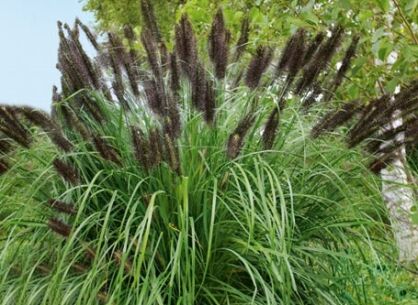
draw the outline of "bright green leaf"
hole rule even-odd
[[[376,1],[378,5],[381,9],[382,11],[386,12],[388,11],[390,7],[389,2],[389,0],[378,0]]]

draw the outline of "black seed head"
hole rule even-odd
[[[244,143],[244,139],[249,130],[253,124],[255,120],[255,116],[251,113],[252,114],[248,114],[240,121],[235,129],[229,137],[227,145],[227,157],[230,159],[235,159],[239,154],[240,153]]]
[[[389,153],[391,154],[386,154],[381,156],[370,163],[368,167],[374,174],[378,174],[385,168],[396,158],[396,154],[394,153]]]
[[[173,141],[170,135],[165,133],[164,137],[164,141],[166,154],[166,158],[167,162],[172,170],[178,174],[180,175],[180,160],[179,155],[178,148]]]
[[[76,21],[76,25],[77,24],[81,27],[85,34],[87,38],[95,49],[97,51],[101,50],[100,49],[100,46],[98,42],[97,41],[96,37],[85,24],[83,24],[77,17]]]
[[[341,84],[345,75],[350,67],[350,64],[352,59],[355,55],[355,54],[359,40],[359,36],[357,36],[353,38],[351,43],[346,52],[340,67],[338,70],[334,80],[333,89],[336,90]]]
[[[136,159],[139,164],[146,169],[148,169],[148,160],[147,145],[146,141],[145,136],[141,130],[137,127],[135,126],[131,126],[131,135],[133,147]]]
[[[12,151],[12,146],[11,141],[7,138],[3,136],[0,136],[0,155],[5,155]]]
[[[257,88],[260,82],[262,76],[268,67],[271,61],[273,54],[273,50],[270,48],[261,46],[257,48],[256,52],[251,61],[248,67],[245,82],[248,87],[252,89]]]
[[[22,146],[26,148],[29,148],[32,141],[32,137],[30,133],[21,122],[18,114],[17,107],[7,106],[0,106],[0,129],[6,136],[15,141]]]
[[[97,135],[93,135],[93,143],[96,149],[99,153],[103,159],[111,161],[120,166],[122,165],[119,154],[106,140],[101,137]]]
[[[198,56],[196,40],[192,26],[186,14],[181,17],[180,23],[175,27],[175,47],[179,60],[181,66],[183,71],[187,77],[191,80],[193,78],[194,72],[195,67],[198,61]]]
[[[296,75],[297,72],[302,65],[305,54],[305,33],[304,29],[298,29],[287,42],[285,47],[282,52],[281,57],[278,64],[276,74],[280,74],[286,69],[290,70],[290,74]]]
[[[311,87],[315,80],[318,76],[327,66],[327,65],[335,53],[341,41],[343,33],[342,27],[336,26],[332,31],[331,37],[323,43],[310,62],[304,69],[302,77],[297,84],[295,90],[296,94],[300,94],[307,89]]]
[[[157,42],[161,42],[162,41],[160,32],[158,26],[158,25],[154,12],[151,2],[152,1],[146,0],[141,0],[141,11],[145,28],[148,28]]]
[[[75,168],[70,164],[58,159],[54,159],[53,164],[54,168],[63,179],[73,185],[77,185],[78,184],[80,179],[78,174]]]
[[[339,126],[345,123],[352,118],[354,114],[358,112],[361,109],[358,101],[357,100],[347,103],[340,109],[335,110],[328,113],[324,117],[318,124],[314,126],[311,132],[312,138],[316,138],[323,133],[332,131]]]
[[[209,124],[213,124],[215,117],[215,109],[216,105],[215,96],[215,91],[212,80],[211,82],[209,79],[206,83],[205,96],[204,113],[204,117],[205,121]]]
[[[180,88],[180,76],[178,64],[177,57],[175,52],[174,52],[170,54],[170,85],[173,95],[175,96],[177,95]]]
[[[234,61],[235,62],[239,60],[244,52],[247,46],[249,39],[249,35],[250,25],[248,17],[245,17],[242,22],[241,27],[240,36],[237,43],[235,48]]]
[[[62,201],[53,199],[49,199],[51,200],[48,200],[48,205],[49,205],[54,209],[59,212],[66,213],[64,214],[74,215],[76,214],[76,210],[74,207],[74,205],[66,203]]]
[[[155,128],[154,128],[150,130],[149,135],[149,152],[148,159],[150,163],[151,167],[159,165],[163,159],[164,153],[163,142],[163,138],[159,129]]]
[[[263,146],[265,150],[270,150],[273,146],[278,129],[279,123],[279,112],[277,107],[276,107],[269,116],[269,117],[265,125],[262,137]]]
[[[152,33],[149,29],[144,29],[141,34],[141,40],[144,47],[146,51],[148,60],[149,63],[154,75],[157,79],[161,79],[162,75],[162,69],[159,57],[158,56],[159,53],[157,45]]]
[[[35,109],[31,107],[26,106],[17,108],[18,112],[23,114],[30,122],[44,130],[54,144],[65,152],[70,152],[73,148],[73,144],[65,137],[60,128],[56,122],[52,120],[52,118],[46,113],[40,110]]]
[[[69,237],[69,236],[71,233],[71,226],[58,219],[54,218],[50,218],[48,222],[48,226],[51,230],[64,237]]]
[[[213,63],[215,68],[215,74],[218,79],[222,79],[225,77],[226,69],[228,63],[229,49],[230,36],[231,36],[230,32],[226,29],[222,9],[219,9],[217,12],[213,21],[211,31],[209,37],[208,50],[209,56]]]
[[[9,170],[9,166],[8,163],[4,160],[0,159],[0,176],[7,172]]]
[[[325,33],[323,32],[319,32],[313,39],[309,44],[305,53],[305,54],[302,65],[304,66],[304,65],[308,64],[318,49],[325,37]]]
[[[205,111],[205,101],[206,95],[207,81],[206,72],[202,64],[198,63],[196,67],[195,65],[193,76],[191,81],[192,93],[192,103],[195,108],[200,111]]]
[[[299,29],[295,34],[293,40],[294,40],[292,48],[292,52],[290,56],[289,57],[287,64],[288,72],[287,82],[290,84],[299,71],[301,69],[305,54],[305,30],[303,29]]]

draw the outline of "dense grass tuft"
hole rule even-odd
[[[305,47],[306,31],[299,29],[287,44],[298,50],[284,55],[285,62],[279,71],[269,74],[275,51],[269,47],[260,45],[247,67],[236,62],[227,70],[230,34],[224,26],[222,11],[217,12],[210,39],[211,70],[199,56],[192,26],[185,15],[176,28],[176,53],[169,54],[158,33],[151,7],[143,0],[149,28],[140,35],[149,61],[140,65],[137,51],[126,49],[118,35],[109,32],[106,44],[99,44],[91,32],[78,20],[74,29],[59,23],[60,42],[58,67],[62,74],[61,94],[55,90],[52,117],[29,107],[0,107],[0,127],[18,144],[29,149],[4,154],[6,174],[0,180],[0,191],[5,199],[1,204],[0,297],[3,304],[364,304],[373,304],[366,289],[378,276],[372,271],[383,266],[379,252],[388,248],[378,179],[364,166],[367,157],[357,149],[350,148],[332,133],[342,121],[346,122],[361,110],[363,115],[359,122],[373,131],[378,126],[365,118],[363,109],[356,102],[324,116],[326,105],[316,98],[326,88],[329,64],[342,41],[342,28],[336,26],[328,39],[311,37],[316,51]],[[99,52],[99,61],[90,60],[79,43],[79,25]],[[313,129],[315,137],[327,130],[328,138],[315,140],[308,136],[321,116],[325,118]],[[135,33],[127,26],[124,31],[129,45],[135,41]],[[416,106],[410,99],[406,99],[405,112]],[[243,43],[247,42],[248,25],[243,24]],[[353,53],[352,49],[343,72],[337,71],[342,79]],[[234,58],[243,57],[240,42]],[[313,107],[314,111],[302,115],[300,109]],[[414,86],[400,94],[410,96]],[[48,146],[46,135],[56,147]],[[243,70],[245,86],[240,86]],[[332,85],[335,91],[341,79]],[[355,138],[361,142],[363,133]]]
[[[361,153],[348,149],[336,140],[314,142],[305,138],[311,124],[309,118],[302,118],[292,104],[283,119],[277,142],[271,150],[263,151],[257,125],[251,128],[241,155],[230,161],[225,152],[230,131],[236,124],[235,113],[241,113],[251,98],[235,94],[225,98],[225,104],[234,106],[218,109],[217,128],[208,127],[198,112],[182,111],[182,118],[186,118],[181,135],[176,141],[179,151],[180,176],[166,161],[150,169],[142,167],[135,156],[129,126],[146,122],[147,112],[128,113],[95,95],[106,121],[99,124],[83,111],[78,114],[90,130],[106,134],[106,140],[121,155],[122,165],[106,159],[94,149],[94,143],[83,141],[78,133],[68,130],[66,136],[74,142],[79,139],[75,150],[65,156],[66,162],[72,162],[83,182],[74,186],[61,179],[53,169],[52,160],[62,154],[52,150],[48,160],[42,160],[42,172],[30,173],[25,166],[16,165],[8,175],[20,178],[26,186],[33,181],[28,195],[34,196],[23,210],[12,204],[1,224],[4,231],[1,256],[2,282],[0,293],[7,304],[87,304],[104,303],[167,304],[180,302],[184,304],[315,304],[367,304],[357,278],[368,263],[369,253],[376,251],[371,240],[380,236],[383,228],[380,219],[382,205],[376,180],[363,165]],[[73,216],[52,207],[48,202],[51,198],[76,205],[77,214]],[[48,229],[48,222],[57,217],[65,224],[63,235]],[[3,180],[3,193],[16,182],[6,176]],[[258,109],[257,117],[269,112],[269,106]],[[65,230],[71,224],[71,234]]]

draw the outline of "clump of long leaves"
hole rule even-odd
[[[362,155],[335,140],[314,142],[306,137],[316,115],[301,115],[300,110],[332,98],[332,94],[342,83],[358,40],[354,38],[343,58],[343,63],[332,79],[329,65],[342,41],[343,29],[335,26],[327,39],[323,33],[310,38],[304,29],[297,30],[287,43],[277,63],[272,67],[274,52],[269,46],[259,46],[245,69],[237,61],[243,57],[248,39],[248,24],[244,21],[243,30],[235,48],[230,47],[231,36],[225,25],[221,10],[215,16],[208,44],[213,70],[200,58],[192,26],[185,15],[175,29],[175,50],[170,54],[158,33],[151,7],[145,6],[147,26],[141,36],[147,62],[143,62],[133,46],[138,38],[129,26],[124,27],[125,40],[110,32],[105,43],[98,42],[94,34],[77,19],[74,29],[59,23],[60,46],[58,67],[62,74],[61,94],[54,88],[53,117],[32,108],[4,106],[0,112],[5,151],[11,151],[15,143],[27,148],[40,133],[30,126],[40,127],[59,150],[50,150],[52,160],[37,160],[45,165],[45,171],[33,173],[19,164],[11,165],[12,155],[0,162],[0,172],[8,170],[31,183],[29,208],[14,210],[9,205],[1,223],[4,229],[0,265],[2,271],[0,293],[4,304],[183,304],[348,304],[368,303],[354,273],[368,261],[357,261],[365,246],[372,248],[369,235],[379,229],[380,199],[374,179],[362,164]],[[314,137],[331,130],[363,111],[361,104],[350,103],[326,116],[311,132]],[[89,58],[79,42],[80,28],[99,53],[96,61]],[[364,138],[355,131],[362,123],[375,128],[378,123],[362,116],[354,128],[353,146]],[[412,105],[410,97],[404,104],[408,112]]]

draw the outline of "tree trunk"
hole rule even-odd
[[[405,166],[406,158],[406,153],[405,146],[403,145],[397,150],[397,156],[388,167],[381,171],[382,182],[382,194],[387,207],[394,237],[399,251],[399,260],[402,262],[409,262],[418,259],[418,225],[413,224],[411,217],[411,209],[414,205],[414,193],[412,188],[408,184],[407,170]],[[402,118],[393,120],[391,128],[394,128],[402,124]],[[398,135],[398,140],[402,140],[404,134]]]
[[[418,259],[418,226],[413,223],[411,217],[411,209],[414,205],[415,194],[413,190],[409,185],[406,165],[406,152],[405,145],[401,145],[396,153],[396,157],[389,166],[381,171],[382,185],[382,194],[387,207],[394,237],[399,253],[399,262],[410,262]],[[390,9],[386,16],[387,28],[391,28],[396,9],[392,1],[389,1]],[[394,115],[396,118],[391,122],[387,128],[395,128],[403,123],[402,117],[395,113]],[[394,141],[399,140],[402,144],[405,135],[402,131]],[[396,61],[389,56],[387,64],[390,66]],[[378,82],[377,86],[383,91],[383,87]],[[384,63],[377,59],[376,64]],[[389,36],[394,36],[391,32]]]

